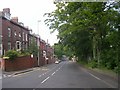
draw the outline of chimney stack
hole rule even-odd
[[[18,23],[18,17],[12,17],[11,21],[12,20],[14,22]]]
[[[10,14],[10,8],[5,8],[4,7],[3,12],[6,13]]]
[[[10,16],[11,16],[10,12],[10,8],[5,8],[4,7],[3,12],[4,17],[8,19],[9,20],[10,20]]]

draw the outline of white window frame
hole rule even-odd
[[[12,28],[8,27],[8,37],[11,37],[11,29]]]
[[[16,30],[14,33],[15,38],[17,35]]]
[[[24,36],[25,34],[23,31],[23,42],[25,40]]]
[[[3,54],[3,50],[2,43],[0,43],[0,58]]]
[[[28,35],[26,33],[26,41],[28,41]]]
[[[19,36],[21,39],[21,33],[19,31]]]
[[[19,51],[21,50],[21,42],[20,41],[16,41],[16,50]],[[19,45],[19,48],[18,48],[18,45]],[[18,44],[19,43],[19,44]]]

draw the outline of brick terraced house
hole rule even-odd
[[[25,27],[23,23],[18,21],[18,17],[11,17],[10,9],[8,8],[4,8],[3,11],[0,12],[0,57],[4,55],[5,55],[6,51],[10,50],[23,51],[27,49],[28,49],[29,46],[32,40],[33,37],[36,43],[37,46],[39,41],[39,47],[41,51],[39,59],[40,59],[40,65],[42,65],[54,62],[55,61],[51,61],[51,60],[53,57],[53,53],[54,51],[52,47],[47,43],[43,40],[39,38],[36,34],[32,34],[32,30],[27,27]],[[46,57],[45,55],[46,53]],[[47,61],[46,59],[47,57]]]
[[[10,14],[11,16],[10,11],[10,9],[9,8],[5,8],[5,10],[4,8],[2,13],[1,11],[1,16],[0,16],[2,20],[2,28],[0,28],[0,31],[2,31],[2,54],[4,55],[6,51],[11,50],[15,50],[19,51],[24,50],[28,48],[29,41],[28,39],[29,29],[25,27],[24,27],[23,23],[19,22],[18,21],[18,17],[12,17],[11,19]]]

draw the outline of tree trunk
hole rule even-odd
[[[96,41],[94,35],[93,37],[93,58],[95,61],[96,57]]]

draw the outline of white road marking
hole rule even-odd
[[[114,86],[101,79],[94,75],[88,72],[90,75],[99,80],[106,84],[112,88],[114,87]]]
[[[100,80],[112,88],[117,88],[112,85],[103,80]]]
[[[48,77],[41,82],[42,83],[43,83],[49,79],[51,77]]]
[[[13,75],[8,75],[8,77],[11,77]]]
[[[90,75],[99,80],[101,80],[101,79],[90,73],[89,72]]]
[[[48,72],[44,73],[44,74],[48,74],[46,73]]]
[[[55,67],[54,67],[50,70],[49,70],[41,75],[38,76],[39,78],[51,71],[57,67],[56,65]],[[52,77],[57,71],[61,69],[61,68],[64,64],[63,65],[59,67],[56,71],[51,74]],[[49,79],[50,78],[50,74],[49,77],[48,77],[41,82],[42,83],[43,83]]]
[[[57,68],[56,73],[58,70]]]
[[[2,79],[2,76],[0,76],[0,79]]]
[[[51,74],[52,76],[57,72],[55,72]]]
[[[39,79],[41,76],[43,75],[39,75]]]

